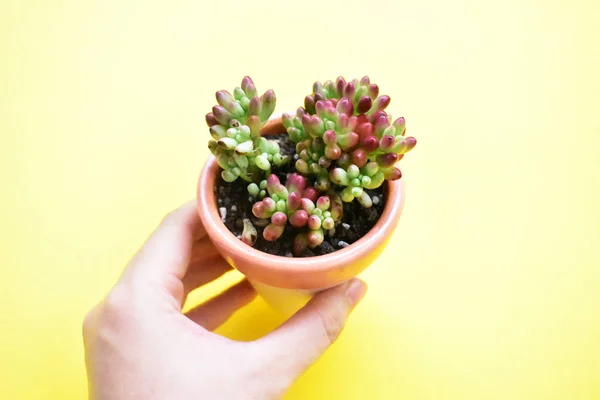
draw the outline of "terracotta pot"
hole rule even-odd
[[[215,157],[211,155],[207,161],[200,176],[197,189],[198,212],[211,240],[228,263],[247,277],[250,282],[264,299],[277,309],[286,313],[293,312],[303,305],[314,293],[340,284],[356,276],[366,268],[381,254],[399,221],[404,203],[404,185],[402,179],[385,183],[386,199],[384,210],[378,222],[364,237],[347,247],[326,255],[304,258],[292,258],[272,255],[258,250],[246,245],[233,235],[223,223],[219,214],[214,190],[220,171]],[[279,115],[267,122],[261,132],[263,136],[286,132]]]

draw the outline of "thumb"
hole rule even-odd
[[[283,373],[290,379],[294,379],[316,361],[333,344],[340,334],[350,313],[366,293],[367,285],[359,279],[353,279],[348,282],[320,293],[313,298],[309,303],[275,331],[260,340],[260,357],[266,364]]]

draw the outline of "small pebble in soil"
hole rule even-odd
[[[339,247],[342,248],[348,247],[350,245],[347,242],[343,241],[339,241],[338,244]]]
[[[373,204],[375,205],[379,204],[380,201],[379,196],[375,196],[372,200]]]
[[[225,207],[220,207],[219,210],[220,215],[222,220],[224,223],[226,222],[227,210]]]
[[[350,229],[350,225],[346,223],[342,223],[342,227],[346,230]]]

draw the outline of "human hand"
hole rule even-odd
[[[366,285],[357,279],[318,294],[302,309],[271,334],[252,342],[236,342],[210,332],[223,323],[238,309],[252,300],[256,294],[247,282],[243,281],[183,315],[182,307],[189,292],[216,279],[231,269],[209,240],[197,214],[195,203],[188,203],[168,215],[130,262],[117,283],[104,300],[88,313],[83,324],[83,331],[90,398],[103,400],[206,399],[272,399],[281,397],[295,380],[326,351],[339,335],[352,308],[360,301],[366,290]]]

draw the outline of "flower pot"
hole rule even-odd
[[[212,154],[207,161],[199,178],[197,189],[197,198],[198,212],[211,240],[227,262],[245,276],[261,296],[274,308],[287,314],[293,313],[305,304],[315,293],[340,284],[356,276],[369,266],[381,254],[399,221],[404,203],[404,185],[402,179],[385,182],[386,202],[383,212],[375,226],[363,237],[349,246],[326,255],[303,258],[293,258],[271,255],[248,246],[231,233],[222,221],[218,211],[216,195],[214,191],[221,169]],[[286,132],[280,116],[270,119],[260,131],[263,136]]]

